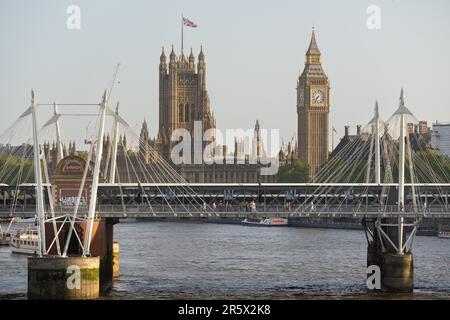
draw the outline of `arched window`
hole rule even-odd
[[[179,109],[178,111],[179,115],[178,116],[179,122],[183,122],[184,118],[184,109],[182,104],[179,105]]]
[[[190,118],[189,115],[189,107],[188,103],[186,103],[185,108],[185,112],[184,116],[185,118],[185,122],[189,122],[190,121],[189,118]]]

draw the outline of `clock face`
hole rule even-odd
[[[325,97],[324,92],[320,90],[316,90],[314,93],[312,99],[313,97],[313,102],[316,103],[321,103],[323,102]]]

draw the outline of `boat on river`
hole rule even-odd
[[[438,233],[438,237],[441,238],[446,238],[450,239],[450,230],[439,230]]]
[[[287,226],[288,224],[288,219],[286,218],[269,218],[255,219],[247,218],[240,222],[244,225],[253,226]]]
[[[0,246],[6,246],[10,244],[10,234],[2,231],[0,229]]]
[[[17,233],[11,236],[10,245],[12,253],[16,253],[32,255],[36,254],[39,250],[39,235],[38,231],[36,227],[31,227],[31,226],[25,229],[19,230],[18,229]]]
[[[445,224],[441,224],[443,225],[439,225],[437,233],[437,236],[440,238],[445,238],[450,239],[450,226]]]

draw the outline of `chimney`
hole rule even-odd
[[[348,137],[349,135],[349,127],[347,124],[345,127],[345,137]]]
[[[361,133],[361,125],[357,125],[357,135],[358,137]]]

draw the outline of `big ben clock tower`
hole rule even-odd
[[[298,125],[298,157],[309,164],[309,175],[311,179],[314,176],[318,168],[327,161],[328,157],[329,116],[329,84],[328,79],[322,68],[320,59],[321,54],[317,45],[315,35],[315,31],[313,27],[311,41],[306,54],[306,60],[304,69],[297,82],[297,103]]]

